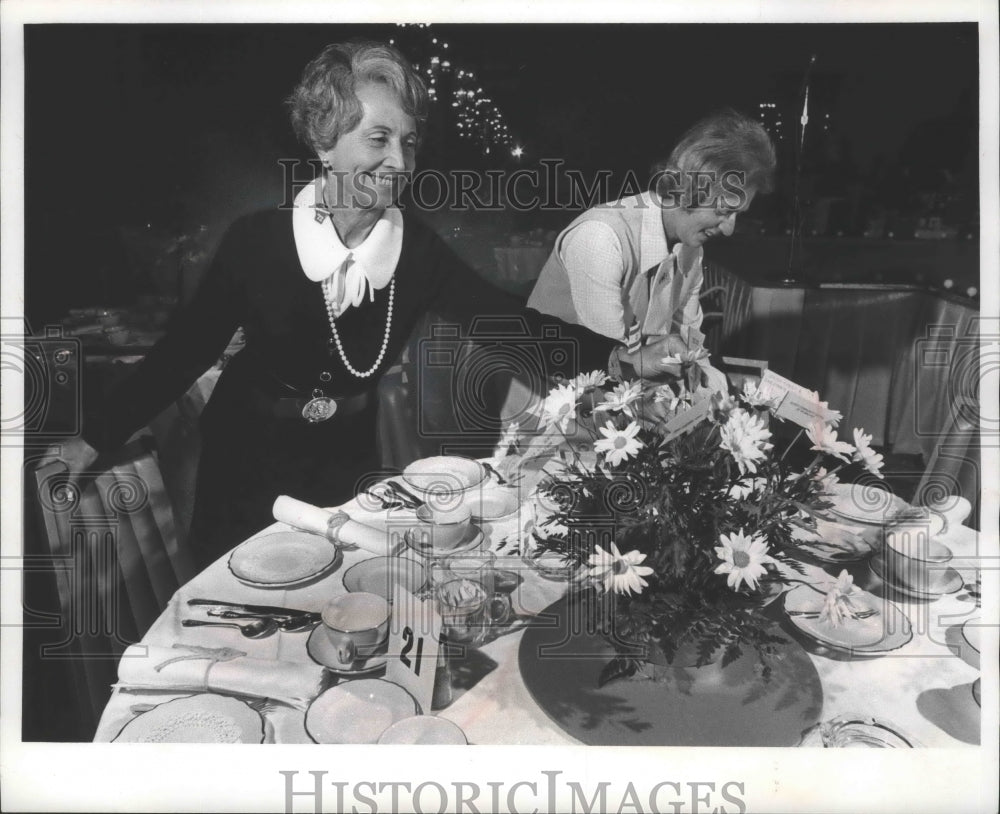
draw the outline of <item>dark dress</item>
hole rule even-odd
[[[370,378],[358,379],[345,368],[333,344],[321,288],[306,277],[297,258],[290,211],[267,211],[241,218],[227,232],[195,296],[136,370],[109,399],[100,427],[88,427],[83,435],[101,452],[113,450],[178,397],[217,360],[238,326],[245,328],[246,347],[228,362],[200,419],[203,438],[191,532],[196,558],[204,566],[271,521],[271,507],[276,496],[284,493],[317,505],[337,505],[354,495],[356,482],[377,468],[375,387],[380,375],[394,363],[415,325],[432,304],[435,312],[460,320],[474,315],[525,314],[518,303],[471,272],[435,233],[411,216],[405,216],[401,255],[395,273],[396,285],[390,339],[380,367]],[[388,285],[336,320],[345,354],[356,370],[367,370],[377,358],[385,330],[389,289]],[[316,425],[275,409],[279,399],[308,398],[317,387],[329,396],[346,397],[369,393],[366,406],[350,415],[340,414]]]

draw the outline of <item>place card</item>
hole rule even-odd
[[[795,393],[804,399],[815,399],[813,392],[776,373],[770,369],[763,371],[757,390],[758,397],[770,399],[777,404],[781,402],[787,393]]]
[[[434,601],[421,601],[397,583],[393,592],[393,606],[387,653],[388,660],[386,679],[403,687],[417,700],[423,713],[428,714],[431,709],[438,660],[441,620]]]
[[[687,410],[679,412],[664,424],[664,441],[668,441],[692,429],[699,423],[704,420],[710,415],[712,408],[711,398],[706,397],[694,404]]]
[[[788,391],[774,412],[778,418],[788,420],[806,429],[810,428],[817,424],[822,424],[828,420],[829,412],[821,403],[810,395],[806,399],[796,392]]]

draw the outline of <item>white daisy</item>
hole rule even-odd
[[[819,401],[820,406],[824,408],[826,415],[825,422],[832,427],[838,427],[841,420],[842,420],[843,416],[841,412],[837,410],[829,408],[828,403],[829,402]]]
[[[741,474],[757,471],[757,462],[766,459],[766,451],[774,446],[766,440],[772,436],[764,423],[763,417],[752,415],[739,408],[732,410],[726,423],[720,427],[721,442],[720,446],[730,452],[737,464]]]
[[[853,460],[861,463],[872,474],[882,478],[883,456],[869,446],[873,436],[869,434],[865,434],[863,428],[854,428],[853,433],[855,445]]]
[[[821,489],[824,493],[833,494],[834,490],[833,487],[839,482],[839,478],[835,473],[829,472],[822,466],[813,473],[812,478],[821,484]]]
[[[838,440],[836,430],[832,427],[824,423],[814,423],[806,432],[807,436],[814,444],[810,449],[831,454],[847,463],[851,462],[849,457],[854,451],[854,447],[850,444]]]
[[[609,552],[595,545],[595,553],[590,555],[588,562],[591,567],[590,576],[602,581],[605,590],[613,590],[618,593],[641,593],[648,583],[642,578],[653,573],[653,568],[640,565],[647,556],[634,549],[623,556],[612,541]]]
[[[722,534],[719,539],[721,546],[714,548],[716,554],[723,562],[714,569],[716,574],[728,574],[727,585],[737,591],[743,581],[755,591],[758,586],[758,579],[767,572],[763,564],[775,562],[767,553],[767,541],[760,537],[747,535],[741,530],[731,535]]]
[[[603,386],[608,380],[608,375],[602,371],[598,370],[594,370],[587,373],[581,373],[570,382],[578,392],[585,392],[586,390]]]
[[[630,417],[636,418],[631,405],[641,398],[641,383],[624,381],[617,385],[612,392],[606,395],[605,401],[594,408],[594,412],[608,411],[623,412]]]
[[[569,422],[576,420],[577,396],[575,388],[570,385],[560,385],[551,390],[539,409],[541,416],[541,422],[544,427],[558,426],[563,433],[568,432]]]
[[[764,407],[769,409],[773,409],[777,406],[775,399],[760,395],[759,388],[752,380],[748,379],[744,381],[743,392],[739,395],[745,402],[754,407]]]
[[[623,430],[618,430],[609,419],[604,427],[598,428],[604,438],[596,441],[594,445],[594,451],[606,453],[606,461],[613,466],[616,466],[629,457],[634,457],[644,445],[635,438],[639,430],[639,426],[634,420]]]

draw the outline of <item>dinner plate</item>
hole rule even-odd
[[[870,556],[874,549],[866,537],[870,532],[863,527],[847,525],[820,518],[816,519],[817,528],[815,532],[794,526],[791,535],[796,544],[796,549],[821,562],[832,564],[856,562]]]
[[[423,564],[409,557],[374,557],[356,564],[345,572],[342,579],[345,589],[350,592],[367,592],[377,594],[391,601],[393,597],[394,587],[399,584],[412,594],[418,593],[427,580],[426,568]]]
[[[404,469],[402,476],[407,485],[425,494],[450,495],[464,492],[480,484],[486,478],[486,470],[477,460],[454,456],[435,456],[415,461]]]
[[[114,740],[118,742],[143,743],[262,743],[264,739],[263,717],[245,703],[230,697],[207,693],[177,699],[158,705],[128,722]]]
[[[321,624],[311,632],[306,645],[308,655],[317,663],[328,669],[331,673],[343,677],[355,677],[368,675],[385,668],[387,661],[387,642],[381,646],[368,658],[356,660],[349,668],[343,667],[330,643],[323,625]]]
[[[885,489],[872,485],[838,483],[831,488],[830,501],[833,505],[831,511],[835,514],[849,520],[865,524],[881,525],[898,512],[908,508],[908,503]]]
[[[852,655],[877,655],[895,650],[907,644],[913,637],[912,627],[907,617],[896,605],[867,592],[862,592],[860,599],[870,607],[881,611],[877,615],[861,620],[851,620],[836,628],[815,618],[791,615],[787,616],[793,626],[811,640],[819,645]],[[823,595],[804,584],[784,594],[785,611],[818,610],[822,607]]]
[[[348,743],[365,744],[375,744],[384,731],[398,721],[415,715],[418,711],[416,701],[408,692],[398,685],[381,679],[359,679],[334,686],[316,697],[308,707],[305,718],[305,728],[310,737],[317,743],[338,744]]]
[[[237,547],[232,553],[228,561],[229,569],[237,579],[256,586],[271,587],[285,587],[305,582],[323,573],[337,562],[340,550],[324,538],[298,531],[274,533],[251,539]]]
[[[891,588],[908,597],[925,600],[935,600],[945,595],[957,592],[965,584],[959,572],[950,567],[945,570],[942,580],[934,590],[923,590],[906,585],[897,580],[893,579],[892,572],[888,567],[882,554],[878,553],[868,562],[872,572]]]
[[[482,530],[474,525],[470,525],[469,530],[463,539],[456,546],[445,548],[433,546],[433,541],[424,542],[417,540],[412,528],[404,533],[404,540],[412,550],[424,557],[439,558],[446,557],[460,553],[466,553],[475,549],[482,545],[484,538]]]

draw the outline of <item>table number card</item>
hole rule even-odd
[[[430,713],[438,658],[441,620],[434,601],[422,601],[411,594],[398,584],[393,592],[393,609],[388,642],[386,678],[407,690],[417,701],[425,714]]]

